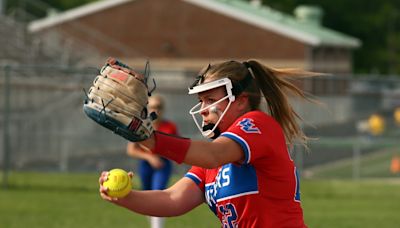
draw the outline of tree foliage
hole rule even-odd
[[[359,0],[327,0],[323,1],[315,0],[264,0],[263,4],[275,9],[291,14],[297,5],[314,5],[319,6],[324,10],[323,25],[327,27],[358,38],[362,41],[362,45],[359,49],[355,50],[354,57],[354,65],[356,73],[400,74],[400,1],[396,0],[375,0],[371,1]]]
[[[96,0],[5,0],[5,6],[7,14],[14,14],[23,12],[24,15],[18,15],[21,17],[24,16],[24,20],[30,20],[43,17],[52,12],[63,11],[69,9],[91,2],[98,1]]]

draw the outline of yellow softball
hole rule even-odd
[[[109,196],[113,197],[122,198],[124,197],[131,191],[132,187],[132,182],[127,172],[121,169],[113,169],[109,171],[108,179],[104,182],[103,181],[103,186],[108,188],[107,193]]]

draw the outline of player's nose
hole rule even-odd
[[[203,116],[207,116],[209,112],[209,111],[208,107],[207,109],[204,109],[204,104],[202,104],[200,108],[203,109],[205,110],[203,110],[199,113]]]

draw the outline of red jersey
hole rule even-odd
[[[177,127],[176,126],[173,122],[166,120],[162,120],[158,127],[157,131],[158,131],[169,134],[174,135],[178,135]]]
[[[193,166],[185,176],[193,180],[205,194],[206,201],[211,209],[219,218],[223,227],[258,228],[272,228],[289,227],[304,228],[303,214],[300,202],[299,180],[295,166],[288,152],[282,128],[273,118],[260,111],[252,111],[238,118],[230,128],[219,136],[232,139],[241,146],[245,157],[243,163],[230,163],[214,169],[207,169]]]

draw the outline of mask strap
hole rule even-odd
[[[192,88],[200,84],[204,81],[204,77],[205,75],[211,67],[211,65],[210,63],[204,72],[199,74],[196,78],[195,80],[190,87],[190,89],[194,89]]]

